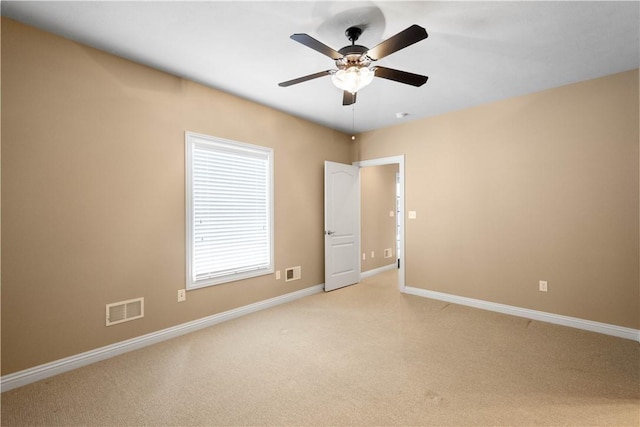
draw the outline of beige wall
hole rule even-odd
[[[640,326],[638,71],[628,72],[360,135],[357,155],[348,136],[202,86],[45,33],[3,18],[2,23],[2,319],[2,375],[324,282],[323,281],[322,161],[345,162],[405,154],[406,162],[406,210],[417,210],[418,219],[406,221],[407,285],[635,328]],[[302,265],[302,281],[276,281],[273,275],[189,292],[185,303],[176,303],[176,290],[184,287],[184,134],[186,130],[267,146],[275,149],[276,269]],[[104,304],[145,296],[146,318],[105,328]],[[537,292],[537,281],[549,280],[549,293]]]
[[[351,163],[353,144],[348,136],[226,94],[104,53],[3,18],[2,23],[2,327],[2,375],[293,291],[323,283],[323,160]],[[176,303],[177,290],[185,286],[184,134],[186,130],[274,148],[275,167],[275,269],[301,265],[303,279],[286,283],[273,275],[187,292],[187,302]],[[105,304],[145,296],[145,318],[105,328]]]
[[[410,286],[634,328],[640,327],[639,245],[638,214],[639,198],[639,147],[638,74],[636,70],[366,133],[358,137],[358,161],[402,154],[406,157],[406,210],[417,210],[417,220],[406,220],[406,285]],[[538,291],[538,280],[548,280],[549,292]]]
[[[361,271],[367,271],[396,263],[396,220],[395,216],[396,206],[396,174],[398,170],[398,164],[385,165],[362,168],[360,176],[361,188],[361,250],[367,256],[361,262]],[[384,258],[384,248],[390,248],[392,252],[391,258]],[[389,216],[389,212],[394,212],[394,217]],[[371,256],[373,251],[375,257]]]

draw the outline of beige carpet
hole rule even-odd
[[[593,425],[640,426],[640,345],[636,342],[401,294],[398,293],[394,270],[368,279],[360,284],[326,294],[320,294],[251,315],[14,390],[2,394],[2,425],[116,426],[205,425]]]

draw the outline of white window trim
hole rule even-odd
[[[186,131],[185,136],[185,194],[186,216],[185,220],[186,228],[186,289],[191,290],[269,274],[274,272],[274,179],[273,148],[254,145]],[[235,273],[208,279],[195,281],[193,267],[194,238],[192,181],[193,177],[192,164],[192,149],[195,143],[208,143],[221,147],[226,147],[236,151],[259,152],[267,156],[268,170],[268,180],[269,226],[269,265],[265,268]]]

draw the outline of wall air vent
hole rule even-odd
[[[106,306],[106,326],[109,326],[132,320],[138,319],[144,317],[144,297],[108,304]]]
[[[285,271],[285,282],[301,279],[301,267],[299,266],[295,266],[297,267],[287,268]]]

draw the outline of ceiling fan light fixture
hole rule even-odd
[[[337,51],[305,33],[297,33],[290,36],[291,39],[308,47],[332,59],[335,63],[337,70],[330,69],[279,83],[280,87],[286,87],[328,75],[331,75],[332,81],[335,86],[342,90],[343,106],[352,105],[356,103],[356,93],[361,89],[370,84],[374,77],[378,77],[389,80],[418,87],[426,83],[428,77],[412,73],[379,66],[373,66],[372,63],[427,38],[428,34],[424,28],[415,24],[387,39],[370,49],[365,46],[355,44],[366,25],[350,27],[345,33],[351,44]]]
[[[375,71],[365,67],[352,66],[345,69],[341,69],[332,74],[332,81],[335,86],[342,90],[347,91],[353,94],[371,83],[375,75]]]

